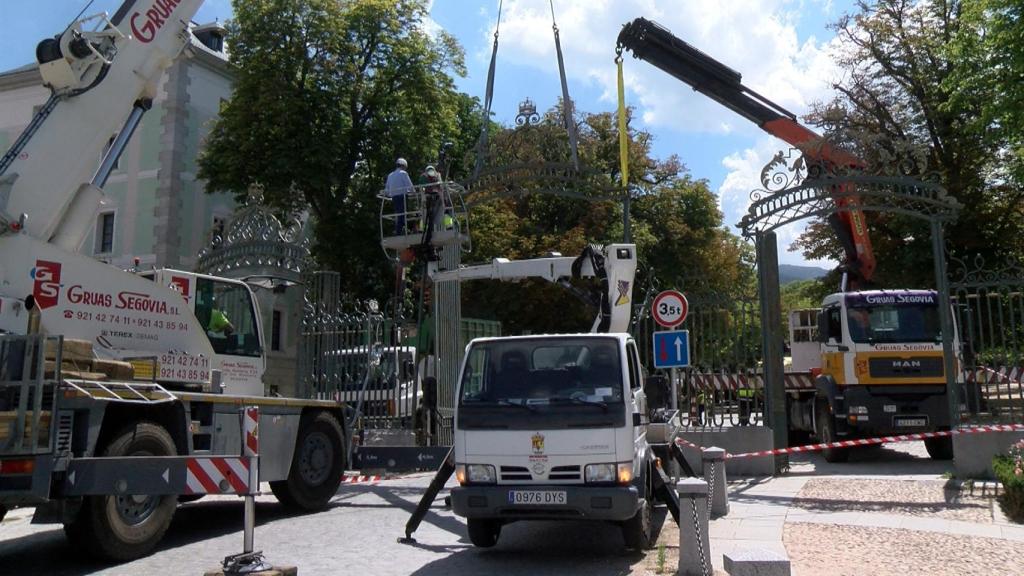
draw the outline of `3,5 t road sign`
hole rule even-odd
[[[687,330],[653,332],[654,362],[654,368],[673,368],[688,367],[690,363],[689,335]]]
[[[666,290],[657,295],[654,300],[652,306],[652,313],[653,317],[658,324],[667,328],[672,328],[681,324],[685,321],[688,311],[688,302],[685,296],[681,292],[674,290]]]

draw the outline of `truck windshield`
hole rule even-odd
[[[850,336],[854,342],[863,343],[941,342],[941,334],[938,311],[936,305],[881,305],[849,307],[847,317]]]
[[[263,355],[251,292],[242,284],[234,282],[225,282],[199,277],[196,283],[195,315],[206,332],[215,353],[219,354],[258,357]]]
[[[586,410],[623,402],[622,372],[616,339],[580,338],[548,339],[522,339],[477,343],[471,348],[468,355],[460,389],[460,405],[498,405],[507,410],[515,410],[508,404],[523,405],[551,410]]]

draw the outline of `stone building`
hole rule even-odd
[[[166,267],[193,270],[199,253],[211,240],[216,230],[223,230],[237,207],[228,194],[206,194],[204,182],[197,178],[197,157],[223,102],[232,94],[232,77],[225,48],[225,28],[215,23],[192,26],[192,43],[165,73],[152,107],[134,133],[104,189],[110,205],[101,210],[92,231],[79,250],[120,268],[129,268],[137,257],[141,267]],[[268,370],[266,382],[284,394],[293,389],[299,306],[289,305],[284,299],[257,294],[262,308]],[[50,95],[44,86],[35,63],[0,73],[0,150],[8,149]]]

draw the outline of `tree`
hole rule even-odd
[[[953,43],[956,38],[973,38],[977,31],[964,17],[964,3],[957,0],[882,0],[871,3],[858,1],[856,14],[845,16],[835,25],[843,50],[837,62],[844,72],[844,80],[834,86],[838,93],[830,102],[815,104],[807,120],[827,128],[829,135],[856,152],[869,163],[892,151],[895,142],[906,142],[926,150],[926,171],[936,171],[948,192],[964,206],[958,221],[947,228],[948,244],[954,253],[978,253],[997,259],[1024,252],[1024,221],[1021,217],[1021,190],[1006,186],[1003,158],[1007,140],[986,118],[983,110],[997,99],[998,85],[977,82],[973,90],[955,90],[954,80],[968,76],[984,57],[971,42]],[[933,286],[930,232],[925,222],[892,214],[870,213],[867,220],[878,261],[876,281],[883,286]],[[814,223],[795,245],[809,258],[842,259],[842,250],[826,223]]]
[[[660,286],[729,293],[752,281],[740,264],[749,260],[749,249],[723,226],[721,213],[706,180],[693,180],[675,155],[662,161],[651,157],[651,134],[630,130],[629,167],[636,185],[631,204],[632,229],[641,267],[654,269]],[[530,258],[553,252],[576,256],[588,245],[623,241],[622,205],[619,201],[582,199],[546,194],[528,184],[521,194],[475,205],[470,220],[474,241],[472,261],[487,261],[495,257]],[[500,319],[507,334],[526,330],[552,332],[588,330],[596,311],[563,288],[535,282],[514,285],[476,282],[463,286],[463,305],[466,316]],[[569,146],[558,106],[547,112],[538,126],[502,129],[494,135],[489,165],[498,166],[528,162],[569,162]],[[597,174],[570,187],[575,192],[591,198],[616,186],[619,179],[618,136],[614,115],[610,113],[577,113],[580,163]],[[643,297],[642,288],[633,287],[634,303]]]
[[[960,33],[952,39],[950,52],[952,57],[964,60],[971,65],[957,67],[947,83],[953,97],[951,104],[959,107],[964,102],[971,102],[974,94],[984,94],[985,98],[981,101],[979,120],[1007,140],[1008,146],[1000,151],[1007,166],[1007,176],[1013,178],[1018,185],[1024,183],[1024,109],[1019,105],[1024,99],[1024,5],[1014,0],[977,0],[965,4]]]
[[[352,272],[345,275],[346,287],[356,296],[378,295],[387,266],[377,244],[377,194],[398,155],[407,158],[412,167],[424,167],[446,139],[461,141],[462,130],[472,129],[473,100],[456,92],[451,74],[464,75],[463,51],[455,39],[443,31],[431,36],[422,25],[427,13],[427,0],[234,0],[235,19],[229,23],[231,64],[235,79],[232,98],[224,103],[200,161],[200,177],[208,181],[207,190],[233,192],[240,198],[254,181],[263,184],[268,205],[287,213],[309,209],[316,225],[316,255],[325,267]]]

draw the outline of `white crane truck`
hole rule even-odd
[[[39,70],[52,95],[0,162],[0,330],[0,504],[0,516],[10,506],[36,506],[36,519],[62,522],[71,541],[85,552],[124,561],[147,554],[162,537],[172,519],[179,496],[248,491],[238,467],[242,453],[241,408],[259,407],[259,476],[283,503],[305,510],[322,508],[336,491],[347,461],[349,444],[343,405],[337,402],[263,397],[264,338],[256,301],[248,285],[238,281],[175,270],[156,270],[134,275],[77,253],[105,199],[102,189],[115,162],[154,97],[163,71],[192,41],[189,24],[202,0],[126,0],[111,19],[104,13],[76,21],[56,37],[42,41],[37,48]],[[104,156],[110,133],[119,134]]]
[[[555,282],[582,277],[595,277],[601,282],[599,312],[590,333],[503,337],[475,339],[467,346],[456,395],[453,448],[405,531],[409,539],[430,503],[454,471],[459,485],[451,490],[451,504],[455,514],[466,517],[471,541],[478,547],[495,546],[504,524],[524,520],[595,520],[620,524],[628,548],[647,548],[651,535],[651,512],[655,498],[664,499],[678,522],[678,504],[656,459],[674,460],[689,469],[673,441],[678,429],[678,413],[662,409],[669,397],[667,381],[662,378],[645,379],[636,343],[629,333],[636,254],[633,244],[612,244],[602,248],[590,247],[578,258],[560,256],[520,261],[497,259],[493,263],[431,274],[433,280],[510,279],[540,278]]]

